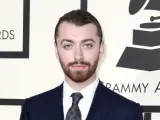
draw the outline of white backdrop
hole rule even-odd
[[[69,11],[75,9],[80,8],[80,0],[31,0],[30,3],[30,51],[29,49],[30,54],[29,58],[14,58],[10,59],[0,58],[0,75],[1,79],[0,90],[0,98],[10,98],[23,99],[51,89],[60,84],[64,79],[62,70],[57,60],[55,55],[54,44],[54,28],[60,16]],[[101,24],[104,32],[104,38],[106,46],[105,54],[104,58],[101,62],[100,68],[98,72],[99,74],[99,78],[103,81],[105,85],[111,85],[110,89],[111,89],[120,94],[143,105],[154,105],[158,106],[160,103],[160,90],[155,91],[159,82],[159,71],[150,72],[142,70],[130,69],[120,67],[116,67],[117,64],[123,52],[127,46],[133,46],[132,43],[133,29],[137,28],[138,30],[138,25],[143,22],[147,22],[148,18],[154,11],[142,11],[136,15],[132,16],[128,13],[129,0],[125,0],[121,1],[117,0],[88,0],[88,11],[97,17]],[[10,0],[0,0],[2,4],[0,6],[0,12],[3,16],[3,21],[0,20],[1,29],[15,29],[15,39],[5,42],[0,40],[0,51],[2,51],[9,48],[10,51],[15,49],[12,47],[17,45],[16,49],[21,50],[20,46],[22,45],[21,39],[22,37],[22,26],[21,22],[22,12],[19,12],[22,6],[22,1],[18,0],[14,0],[14,3]],[[0,106],[0,120],[18,120],[20,115],[20,106]],[[10,7],[16,14],[7,13],[4,6],[8,6],[8,11]],[[160,114],[153,114],[152,119],[156,120],[160,119]],[[13,21],[12,24],[7,23],[8,20]],[[153,14],[158,15],[157,10]],[[13,22],[18,20],[15,18],[19,18],[19,22]],[[148,48],[146,47],[137,46],[137,47]],[[19,9],[16,9],[18,6],[19,4]],[[6,16],[5,14],[11,14]],[[128,90],[124,90],[125,87]],[[16,6],[15,8],[12,6]]]

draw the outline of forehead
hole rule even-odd
[[[76,40],[91,39],[97,39],[99,38],[97,34],[97,28],[94,24],[90,23],[82,26],[78,26],[74,24],[68,22],[65,22],[61,23],[59,27],[57,39],[59,40],[66,39]]]

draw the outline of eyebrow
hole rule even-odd
[[[66,41],[66,42],[75,43],[70,39],[62,39],[61,43],[59,44],[61,44]]]
[[[60,44],[64,43],[62,42],[67,42],[74,43],[73,40],[69,39],[63,39]],[[90,38],[91,39],[86,39],[82,40],[82,43],[90,41],[95,43],[95,41],[94,40]]]
[[[82,43],[90,41],[95,43],[95,41],[94,40],[90,38],[91,39],[85,39],[81,42],[84,42]]]

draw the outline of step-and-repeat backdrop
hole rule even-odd
[[[103,60],[102,60],[98,70],[99,77],[106,87],[132,100],[141,104],[144,114],[144,120],[160,120],[160,49],[160,0],[89,0],[30,0],[1,0],[0,9],[0,74],[0,120],[18,120],[20,116],[21,106],[25,98],[35,95],[53,88],[60,84],[64,80],[64,76],[58,61],[57,60],[55,55],[54,40],[54,28],[60,16],[71,10],[82,8],[87,10],[97,17],[101,24],[104,32],[105,48],[105,54]]]

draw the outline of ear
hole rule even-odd
[[[55,53],[56,57],[58,60],[59,62],[59,58],[58,52],[57,48],[58,50],[57,45],[58,44],[54,43],[55,49]]]
[[[104,41],[102,39],[102,43],[100,45],[99,58],[99,60],[101,60],[104,54]]]

